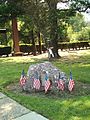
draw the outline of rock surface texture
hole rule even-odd
[[[51,79],[52,85],[52,90],[55,86],[56,88],[56,84],[59,79],[63,80],[65,84],[66,85],[68,81],[67,78],[66,74],[54,66],[49,62],[45,62],[43,63],[31,65],[30,66],[27,73],[27,81],[24,87],[26,87],[24,89],[28,91],[32,90],[33,88],[33,81],[35,77],[35,73],[37,72],[38,74],[38,78],[41,82],[41,87],[44,87],[45,83],[45,80],[46,72],[50,81]]]

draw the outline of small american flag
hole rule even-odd
[[[49,79],[47,72],[45,75],[45,93],[47,93],[47,92],[50,88],[51,87],[51,83]]]
[[[60,79],[61,80],[58,80],[57,84],[57,88],[63,91],[64,89],[64,81]]]
[[[26,83],[27,78],[26,77],[23,69],[20,79],[20,85],[23,87]]]
[[[57,88],[63,91],[64,89],[64,82],[61,78],[60,73],[59,74],[59,80],[57,82]]]
[[[70,78],[68,86],[69,91],[71,92],[73,89],[75,84],[73,79],[72,78],[72,73],[70,71]]]
[[[38,76],[38,72],[36,71],[35,73],[35,77],[33,83],[33,88],[34,88],[38,90],[40,89],[40,81]]]

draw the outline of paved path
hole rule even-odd
[[[48,119],[42,116],[41,115],[36,113],[36,112],[31,111],[28,109],[19,104],[15,101],[8,97],[2,93],[0,91],[0,120],[48,120]]]

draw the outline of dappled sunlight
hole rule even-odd
[[[82,105],[83,105],[83,101],[77,101],[79,100],[75,101],[74,103],[74,100],[71,104],[71,106],[76,107]]]
[[[20,116],[29,112],[29,110],[28,110],[24,107],[19,104],[15,101],[14,101],[8,97],[7,96],[0,99],[0,120],[11,120]]]
[[[21,61],[21,63],[24,62],[34,62],[34,59],[29,58],[31,57],[21,56],[23,57],[13,57],[5,58],[1,58],[3,59],[2,63],[5,62],[9,63],[10,62],[20,63]]]
[[[9,120],[7,119],[12,119],[14,117],[13,113],[14,107],[15,105],[13,103],[5,102],[7,103],[2,103],[2,105],[0,107],[0,118],[1,120],[3,119],[7,120],[5,119]],[[4,100],[3,99],[3,101],[4,101]]]
[[[78,117],[79,116],[81,115],[79,114],[84,115],[86,116],[90,111],[90,101],[83,98],[82,99],[78,98],[80,99],[76,99],[75,101],[72,101],[68,109],[71,109],[77,112],[74,113],[77,113]],[[88,112],[85,112],[86,111]]]
[[[48,98],[45,94],[45,97],[37,96],[35,95],[36,93],[34,95],[34,96],[30,94],[29,95],[25,94],[25,97],[24,94],[14,94],[16,95],[12,94],[14,95],[13,98],[17,99],[17,100],[22,103],[20,104],[25,104],[25,106],[28,106],[26,107],[37,111],[43,115],[46,115],[48,119],[48,114],[50,115],[50,119],[53,120],[85,120],[83,119],[90,120],[88,119],[90,116],[90,97],[88,96],[69,98],[65,98],[63,99],[62,97],[58,98],[53,98],[55,99]]]
[[[79,56],[75,55],[70,55],[69,54],[68,59],[74,61],[72,60],[79,59]]]
[[[79,67],[90,67],[90,64],[86,63],[85,65],[85,63],[81,64],[83,63],[79,64]]]
[[[66,61],[70,62],[71,60],[71,62],[74,61],[74,62],[77,61],[81,61],[84,57],[84,59],[88,57],[89,60],[90,58],[90,50],[81,50],[77,51],[68,51],[70,52],[66,51],[62,51],[60,52],[59,50],[60,56],[61,54],[62,59],[59,59],[63,61],[63,60]]]
[[[0,112],[2,114],[6,112],[6,113],[11,111],[13,107],[13,103],[5,103],[7,104],[2,104],[0,108],[1,111]]]
[[[72,116],[71,117],[69,120],[82,120],[82,117]]]
[[[22,56],[10,57],[4,58],[0,58],[0,63],[30,63],[39,62],[44,60],[48,60],[47,57],[47,55],[45,54],[40,54],[42,55],[32,56]]]
[[[88,118],[90,111],[90,101],[82,98],[83,99],[80,98],[75,100],[70,100],[72,99],[62,102],[63,106],[65,106],[65,113],[69,112],[68,113],[67,119],[72,120],[76,120],[81,119],[85,117],[86,118]],[[72,115],[73,113],[73,117]]]
[[[62,100],[62,102],[60,103],[60,101],[55,101],[58,103],[59,103],[66,107],[67,107],[71,104],[72,100]]]
[[[70,107],[76,109],[78,111],[83,111],[83,112],[89,108],[90,108],[90,102],[89,100],[87,105],[87,101],[79,100],[80,101],[76,100],[75,102],[71,103]]]
[[[71,52],[65,51],[59,51],[59,53],[61,57],[59,60],[60,63],[60,61],[63,62],[63,61],[70,62],[82,62],[82,60],[88,58],[89,60],[90,56],[89,57],[90,53],[90,50],[80,50],[78,51],[69,51]],[[14,57],[16,56],[12,57],[0,58],[0,62],[3,63],[9,63],[10,62],[15,63],[13,62],[18,63],[28,63],[32,62],[41,61],[45,59],[48,60],[48,54],[47,53],[43,53],[45,54],[41,54],[36,56],[28,55],[30,56],[18,56]]]
[[[90,119],[88,119],[90,115],[89,112],[90,114],[90,102],[89,97],[87,100],[87,97],[80,97],[78,98],[68,99],[64,100],[66,99],[56,100],[54,102],[55,107],[56,106],[58,111],[57,115],[57,119],[62,118],[64,120],[64,119],[73,120],[81,120],[85,118],[88,120]],[[63,115],[63,117],[61,116],[58,115]]]
[[[89,109],[90,107],[90,100],[86,100],[84,103],[84,105],[88,107]]]
[[[78,55],[90,55],[90,49],[88,50],[80,50],[78,53]]]
[[[75,55],[79,56],[84,55],[90,55],[90,49],[86,50],[80,50],[68,51],[59,51],[60,55],[62,56]]]
[[[33,56],[34,59],[40,59],[38,60],[43,59],[47,59],[48,57],[48,53],[44,53],[36,56]]]

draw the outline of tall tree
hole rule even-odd
[[[49,15],[50,29],[50,40],[53,47],[54,56],[57,57],[59,57],[58,50],[58,46],[57,48],[58,44],[58,40],[57,42],[58,38],[58,35],[57,30],[58,26],[57,21],[57,2],[59,1],[55,0],[51,0],[53,1],[47,0],[45,1],[48,3],[49,9]]]
[[[19,52],[20,52],[19,43],[19,35],[18,30],[17,17],[21,14],[22,14],[23,11],[21,5],[22,4],[21,0],[20,1],[16,0],[8,0],[7,3],[7,7],[8,5],[9,12],[11,16],[12,24],[12,32],[13,40],[14,48],[14,52],[15,54]]]
[[[39,52],[41,55],[42,51],[41,39],[40,30],[40,0],[34,0],[33,4],[34,3],[35,10],[34,11],[34,23],[36,26],[37,31],[36,29],[36,31],[38,39],[39,47]]]
[[[12,22],[12,32],[14,47],[14,51],[15,53],[20,52],[19,45],[19,38],[18,34],[17,21],[17,16],[20,15],[22,10],[21,5],[22,4],[21,0],[20,1],[16,0],[1,0],[0,3],[1,3],[0,8],[1,6],[0,11],[2,19],[4,19],[5,21],[7,20],[10,20],[11,18]],[[1,8],[3,8],[3,12],[2,9]],[[5,20],[5,19],[6,17],[6,20]]]
[[[23,42],[25,43],[32,44],[33,50],[33,55],[36,55],[36,48],[35,41],[34,37],[35,39],[34,34],[35,32],[34,25],[31,15],[30,16],[27,12],[25,15],[21,16],[20,16],[19,20],[21,21],[21,25],[20,32],[23,38],[22,39]]]
[[[16,17],[12,19],[12,30],[13,44],[13,49],[15,54],[18,54],[16,53],[20,52],[19,43],[19,35],[18,31],[17,18]]]
[[[44,2],[41,1],[43,0],[24,0],[24,5],[25,7],[24,8],[26,12],[27,15],[31,17],[30,18],[33,22],[32,21],[33,25],[33,28],[36,32],[38,40],[39,48],[39,52],[41,55],[42,51],[42,47],[41,43],[42,45],[41,36],[41,32],[43,31],[42,28],[43,30],[46,22],[44,21],[46,20],[45,17],[45,6]]]
[[[67,1],[68,5],[68,9],[65,10],[65,8],[63,8],[64,13],[67,17],[69,14],[69,17],[71,12],[71,14],[74,13],[75,13],[75,11],[83,12],[81,11],[85,12],[89,7],[90,9],[90,0],[44,0],[48,3],[49,9],[49,16],[50,28],[51,34],[50,32],[50,37],[52,44],[54,52],[55,57],[59,57],[58,50],[58,34],[57,30],[58,26],[57,19],[58,18],[57,15],[57,3],[60,3],[58,2],[62,3],[66,3]],[[68,13],[67,15],[66,13],[67,13],[68,10]],[[61,18],[59,19],[62,19],[62,15]],[[62,11],[61,9],[60,11]]]

